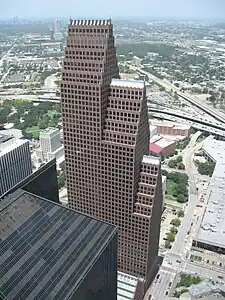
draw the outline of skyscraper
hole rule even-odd
[[[32,163],[30,150],[28,141],[24,140],[17,139],[10,136],[4,135],[0,135],[0,197],[6,193],[32,173]]]
[[[117,300],[117,229],[111,225],[78,213],[40,197],[21,190],[18,190],[0,202],[0,232],[1,236],[0,251],[1,256],[0,263],[0,300],[26,300],[30,299],[39,300]]]
[[[118,226],[119,230],[119,241],[118,266],[120,271],[144,278],[147,288],[157,268],[157,261],[162,201],[161,172],[160,159],[148,156],[149,150],[149,126],[145,83],[141,81],[132,81],[120,80],[114,43],[113,28],[111,20],[97,21],[75,21],[71,20],[68,29],[68,37],[62,73],[61,95],[67,180],[69,205],[73,209],[90,215]]]

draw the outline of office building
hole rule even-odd
[[[141,59],[139,57],[135,56],[134,56],[132,60],[132,64],[136,67],[140,67],[141,63]]]
[[[118,265],[120,271],[135,276],[145,278],[145,288],[150,283],[157,269],[158,248],[162,202],[161,167],[159,158],[148,156],[149,150],[149,131],[148,114],[145,83],[141,81],[127,80],[120,80],[114,43],[113,28],[111,20],[97,21],[71,21],[68,28],[68,36],[62,73],[61,92],[61,102],[64,139],[69,207],[115,225],[119,228],[119,242]]]
[[[14,186],[4,194],[0,197],[0,199],[5,197],[14,192],[19,188],[23,190],[52,201],[59,204],[58,180],[57,182],[57,179],[56,160],[54,159],[46,163],[37,170],[21,181],[16,185]]]
[[[191,126],[186,124],[182,124],[175,122],[166,121],[162,120],[151,120],[151,125],[157,127],[157,134],[159,135],[172,136],[183,137],[187,137],[190,135],[191,131]]]
[[[62,148],[60,137],[60,132],[58,128],[50,128],[52,127],[45,129],[40,132],[40,151],[38,151],[39,155],[38,155],[41,159],[42,160],[48,160],[46,161],[53,159],[57,153],[58,148],[61,152]],[[63,152],[62,156],[64,154]]]
[[[117,300],[117,229],[111,225],[73,211],[60,205],[21,190],[17,191],[0,202],[0,223],[1,245],[0,251],[1,255],[0,268],[0,299],[22,300],[35,299],[41,300],[52,299],[63,300]]]
[[[63,39],[63,35],[61,31],[61,21],[59,20],[55,20],[54,25],[54,38],[57,42],[57,40],[59,41]]]
[[[31,155],[29,146],[29,142],[25,140],[16,139],[5,135],[0,135],[0,197],[32,173],[32,166]]]

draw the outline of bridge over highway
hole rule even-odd
[[[197,118],[192,116],[188,114],[182,113],[178,111],[172,110],[167,109],[169,108],[162,109],[164,108],[158,108],[150,106],[149,107],[150,113],[154,112],[169,115],[187,120],[204,125],[209,126],[216,129],[225,131],[225,124],[221,123],[212,122],[211,120],[206,121],[208,120],[201,118]]]
[[[178,88],[172,84],[153,75],[150,73],[145,71],[139,67],[140,68],[134,67],[130,67],[133,69],[140,72],[140,73],[145,75],[151,80],[164,87],[167,91],[171,91],[171,89],[174,91],[176,91],[178,96],[182,97],[182,98],[195,106],[199,108],[203,111],[212,116],[217,120],[221,122],[225,123],[225,114],[224,114],[213,108],[205,104],[200,101],[194,96],[190,95],[186,93],[181,92],[179,88]]]

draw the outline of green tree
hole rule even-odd
[[[171,243],[167,240],[166,239],[164,246],[165,244],[165,248],[170,249],[171,247]]]
[[[178,218],[183,217],[184,217],[184,212],[181,208],[177,213]]]
[[[59,189],[60,189],[65,186],[66,182],[66,177],[64,172],[61,172],[59,176],[58,177],[58,185]]]
[[[176,161],[171,159],[168,163],[168,166],[171,168],[176,168],[177,164],[176,165]]]
[[[170,242],[174,242],[175,238],[175,234],[171,233],[168,233],[167,236],[167,240]]]
[[[184,195],[183,194],[179,194],[177,197],[177,202],[180,203],[185,203],[186,201],[186,199]]]
[[[179,170],[185,170],[185,166],[181,161],[177,166]]]
[[[175,226],[173,226],[170,228],[170,232],[174,234],[177,234],[178,230]]]
[[[181,224],[181,222],[179,218],[175,218],[171,220],[170,224],[176,226],[174,227],[179,227]]]
[[[211,177],[214,171],[215,165],[215,164],[211,162],[207,162],[203,163],[199,162],[198,167],[198,172],[202,175],[207,175]]]
[[[176,159],[176,161],[177,163],[181,163],[183,159],[181,155],[179,155]]]

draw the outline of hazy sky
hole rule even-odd
[[[99,17],[106,18],[111,16],[113,18],[121,17],[125,18],[146,16],[144,17],[181,18],[214,18],[225,19],[225,0],[0,0],[0,19],[17,16],[20,18],[27,18],[31,17],[35,18],[56,17],[67,17],[71,16],[72,18],[85,17]]]

